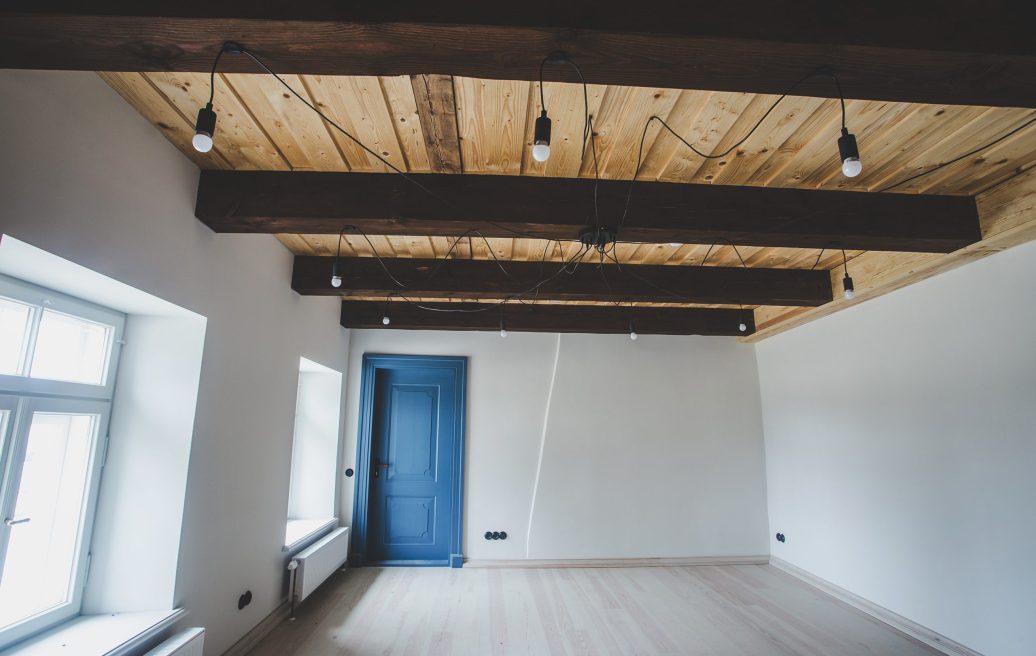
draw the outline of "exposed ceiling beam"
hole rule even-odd
[[[639,334],[749,336],[754,330],[752,312],[730,309],[630,307],[571,305],[525,304],[435,303],[421,303],[421,307],[405,302],[387,302],[346,300],[342,302],[341,325],[348,328],[364,328],[417,330],[500,331],[502,320],[507,331],[524,332],[626,334],[632,329]],[[387,326],[382,323],[385,315],[392,321]],[[738,325],[743,322],[747,329],[741,332]]]
[[[346,224],[371,235],[457,236],[470,229],[494,237],[531,236],[550,239],[576,239],[583,227],[593,223],[593,180],[514,176],[410,174],[443,201],[430,196],[397,174],[282,172],[202,171],[195,215],[216,232],[291,233],[338,233]],[[962,197],[663,183],[638,181],[634,187],[630,211],[619,238],[624,241],[739,244],[762,246],[925,252],[951,252],[981,239],[974,199]],[[630,185],[628,181],[601,180],[597,191],[602,225],[618,224]]]
[[[852,300],[839,297],[821,307],[807,308],[757,308],[754,315],[760,330],[744,341],[758,341],[920,281],[941,273],[1029,241],[1036,240],[1036,169],[1031,169],[976,197],[983,236],[981,241],[953,253],[943,255],[895,253],[866,253],[850,261],[848,270],[854,279],[856,294]],[[841,289],[841,270],[832,270],[831,281],[836,290]]]
[[[388,275],[375,257],[340,258],[338,268],[344,282],[340,288],[331,287],[330,278],[334,257],[295,256],[291,288],[303,295],[390,296],[403,292],[410,297],[427,297],[478,300],[505,299],[524,292],[523,300],[583,301],[818,306],[833,300],[828,271],[698,266],[658,266],[601,264],[594,253],[570,274],[562,273],[562,263],[454,259],[446,260],[399,258],[381,260],[392,276]],[[529,292],[539,281],[553,277],[536,292]],[[393,282],[392,277],[407,286],[405,290]]]
[[[129,71],[208,71],[221,42],[235,39],[260,54],[279,72],[356,75],[442,74],[501,79],[537,80],[540,62],[547,53],[561,48],[579,62],[589,83],[769,93],[783,93],[804,76],[824,65],[836,69],[850,98],[917,102],[1036,107],[1036,52],[1029,31],[1035,10],[1029,2],[989,2],[979,7],[964,0],[888,1],[845,4],[809,0],[712,3],[611,4],[530,0],[520,6],[477,0],[450,2],[335,3],[323,1],[272,3],[186,0],[175,3],[113,2],[86,7],[79,2],[40,0],[18,12],[0,12],[0,68]],[[832,98],[836,93],[830,79],[814,78],[801,83],[796,93]],[[256,72],[246,58],[230,56],[220,64],[224,71]],[[548,80],[577,80],[567,66],[549,66],[544,73]]]
[[[428,160],[432,171],[440,173],[463,173],[460,145],[457,130],[456,103],[452,77],[448,75],[433,75],[411,75],[411,81],[422,131],[424,136]]]

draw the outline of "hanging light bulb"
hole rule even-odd
[[[747,331],[747,327],[746,323],[742,320],[739,324],[738,328],[740,332],[745,332]]]
[[[854,298],[855,294],[853,281],[851,277],[847,272],[843,279],[843,287],[844,299],[850,300]]]
[[[506,329],[506,325],[504,321],[505,320],[501,320],[500,325],[500,329],[499,333],[501,338],[506,338],[508,335],[508,330]]]
[[[388,325],[392,322],[391,321],[390,317],[386,314],[387,315],[383,316],[382,321],[383,325]]]
[[[843,283],[843,293],[845,299],[850,300],[854,298],[855,294],[853,281],[848,272],[846,254],[844,249],[842,249],[843,259],[843,268],[844,272]]]
[[[838,144],[840,155],[842,162],[842,171],[844,176],[851,178],[858,176],[862,170],[862,164],[860,160],[858,145],[855,136],[850,133],[847,128],[842,127],[842,135],[838,140]]]
[[[213,137],[215,130],[217,117],[213,109],[213,104],[210,102],[203,106],[199,111],[196,123],[196,130],[192,140],[192,145],[198,152],[205,153],[209,152],[213,146]]]
[[[639,337],[634,328],[633,322],[630,320],[629,329],[629,338],[634,341]]]
[[[533,159],[538,162],[545,162],[549,159],[550,153],[551,121],[547,115],[546,109],[543,109],[540,116],[535,120],[534,139],[532,153]]]
[[[340,274],[339,267],[339,262],[337,258],[336,258],[332,266],[332,273],[330,281],[331,286],[335,288],[340,288],[342,284],[342,278]]]

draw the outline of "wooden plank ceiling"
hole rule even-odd
[[[530,156],[534,121],[541,111],[538,82],[433,75],[379,76],[284,75],[283,79],[349,132],[398,168],[407,172],[593,179],[595,163],[589,146],[583,147],[584,95],[580,85],[548,81],[543,93],[553,122],[550,160],[538,164]],[[847,124],[859,141],[864,172],[855,179],[841,175],[837,144],[841,118],[838,100],[789,95],[763,121],[753,136],[723,159],[703,160],[654,122],[647,128],[638,180],[671,183],[878,192],[991,141],[1036,117],[1034,109],[847,99]],[[100,73],[105,80],[200,168],[208,170],[385,173],[390,169],[311,112],[270,76],[238,73],[217,74],[214,107],[219,117],[214,150],[203,155],[190,147],[195,114],[209,97],[208,74],[181,72]],[[743,137],[777,99],[776,95],[590,84],[587,92],[595,132],[599,177],[606,181],[631,179],[646,121],[657,115],[701,151],[722,153]],[[334,256],[340,247],[342,257],[435,258],[563,262],[579,253],[579,242],[512,237],[468,235],[455,244],[457,235],[360,234],[350,230],[341,238],[328,232],[278,234],[278,238],[297,256]],[[701,265],[731,267],[831,271],[841,268],[844,254],[837,250],[719,243],[619,243],[613,253],[619,263],[630,265]],[[894,193],[977,196],[1036,166],[1036,129],[1025,129],[956,163],[894,188]],[[794,307],[760,307],[759,303],[690,303],[632,296],[629,304],[757,309],[754,324],[773,326],[804,311]],[[399,300],[401,294],[368,288],[352,298]],[[605,225],[616,223],[623,209],[611,202],[600,210]],[[424,294],[407,296],[410,300],[456,301],[458,294]],[[536,302],[581,304],[613,301],[546,297]],[[846,250],[850,271],[863,250]],[[473,293],[463,295],[468,301],[481,299]]]

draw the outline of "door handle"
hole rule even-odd
[[[3,521],[8,526],[14,526],[27,523],[31,521],[31,518],[27,517],[23,518],[15,519],[8,518]]]
[[[374,474],[375,478],[379,476],[379,470],[383,468],[386,469],[390,466],[386,463],[380,463],[376,461],[375,462],[373,475]]]

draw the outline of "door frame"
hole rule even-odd
[[[368,518],[371,484],[371,460],[375,383],[377,371],[385,369],[392,370],[419,368],[453,369],[455,373],[457,408],[457,427],[450,461],[453,467],[453,477],[451,489],[451,527],[449,537],[449,567],[460,568],[463,564],[462,542],[463,534],[463,497],[466,421],[467,356],[440,356],[363,354],[359,403],[359,423],[357,432],[356,485],[354,501],[350,564],[359,566],[367,563]],[[408,561],[406,565],[434,565],[442,562]]]

